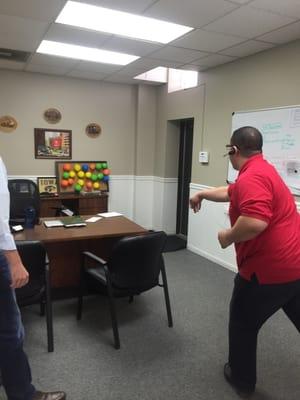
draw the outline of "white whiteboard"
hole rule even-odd
[[[236,112],[232,115],[232,132],[237,129],[243,126],[252,126],[258,129],[263,134],[263,150],[264,156],[269,162],[273,164],[285,182],[294,194],[300,195],[300,106],[292,106],[287,107]],[[228,182],[234,182],[237,176],[238,172],[234,170],[229,161],[228,174]]]

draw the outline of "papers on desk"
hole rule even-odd
[[[57,227],[62,227],[62,226],[67,228],[74,227],[78,227],[85,226],[87,225],[85,221],[83,221],[81,217],[77,216],[73,216],[75,217],[65,217],[59,220],[54,220],[44,221],[44,225],[48,228]]]
[[[116,212],[107,212],[103,213],[99,213],[96,215],[107,218],[109,217],[122,216],[123,214]]]
[[[101,219],[103,218],[99,216],[96,217],[96,216],[93,217],[91,217],[85,220],[85,222],[96,222]]]
[[[59,220],[50,220],[48,221],[44,221],[44,225],[48,228],[55,227],[59,227],[64,226],[63,222]]]

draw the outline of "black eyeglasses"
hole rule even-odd
[[[239,147],[235,145],[231,144],[227,144],[226,146],[225,144],[226,149],[230,150],[224,154],[223,157],[229,156],[235,154],[236,150],[235,148],[239,149]]]

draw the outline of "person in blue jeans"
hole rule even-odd
[[[14,240],[9,228],[9,192],[7,186],[7,178],[6,169],[0,156],[0,266],[0,368],[2,379],[2,383],[6,393],[8,400],[66,400],[66,394],[60,391],[56,392],[45,392],[37,391],[32,383],[30,366],[26,355],[23,349],[24,332],[19,309],[16,302],[15,289],[23,286],[28,283],[29,275],[22,262],[16,248]]]

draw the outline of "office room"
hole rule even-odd
[[[36,240],[42,232],[49,258],[52,301],[53,336],[51,349],[45,318],[41,316],[38,304],[20,308],[25,331],[24,348],[29,360],[34,387],[39,391],[65,391],[68,399],[150,399],[237,399],[244,396],[260,400],[294,400],[300,397],[300,357],[299,332],[281,309],[262,326],[258,336],[256,389],[230,376],[225,377],[223,367],[228,361],[228,337],[229,309],[237,268],[234,244],[222,245],[218,231],[230,230],[229,201],[216,202],[204,200],[200,211],[195,214],[189,205],[189,199],[217,187],[227,187],[231,161],[239,156],[240,148],[230,139],[238,115],[248,125],[247,115],[254,127],[256,113],[293,111],[295,121],[300,100],[299,93],[300,41],[300,2],[296,0],[138,0],[89,0],[69,2],[65,0],[2,0],[0,6],[0,155],[6,168],[8,180],[54,180],[57,194],[40,199],[42,205],[50,197],[51,205],[39,215],[42,219],[60,218],[55,212],[70,208],[84,220],[99,213],[116,213],[115,217],[104,217],[83,227],[66,228],[62,227],[46,228],[43,223],[13,234],[16,241]],[[78,293],[81,255],[83,251],[96,251],[98,256],[109,257],[116,241],[125,235],[147,237],[162,231],[167,235],[163,256],[168,285],[173,324],[170,320],[163,289],[156,287],[137,296],[117,298],[115,302],[120,338],[119,347],[113,334],[108,297],[93,294],[83,297],[82,319],[78,320]],[[128,33],[103,31],[100,23],[93,27],[56,21],[65,6],[80,6],[86,3],[98,17],[99,7],[180,25],[183,32],[163,41],[159,35],[136,39]],[[55,42],[125,54],[134,57],[127,65],[86,59],[82,56],[51,53],[41,47],[42,41]],[[95,187],[85,196],[71,187],[65,188],[62,175],[71,167],[86,165],[93,169],[98,163],[104,190]],[[68,135],[67,154],[49,154],[47,135],[57,133]],[[188,85],[179,72],[198,72],[197,80]],[[23,399],[58,400],[65,397],[36,397],[36,392]],[[300,191],[292,190],[294,203],[299,201]],[[98,224],[100,230],[108,230],[110,237],[96,233]],[[7,398],[3,384],[0,388],[0,400]],[[92,229],[89,243],[84,235],[86,228]],[[93,200],[93,208],[79,204]],[[158,77],[149,72],[160,66]],[[57,239],[56,232],[72,236]],[[173,76],[177,77],[175,91],[171,85]],[[115,233],[122,222],[124,231]],[[236,154],[227,155],[235,147]],[[297,142],[296,129],[292,137]]]

